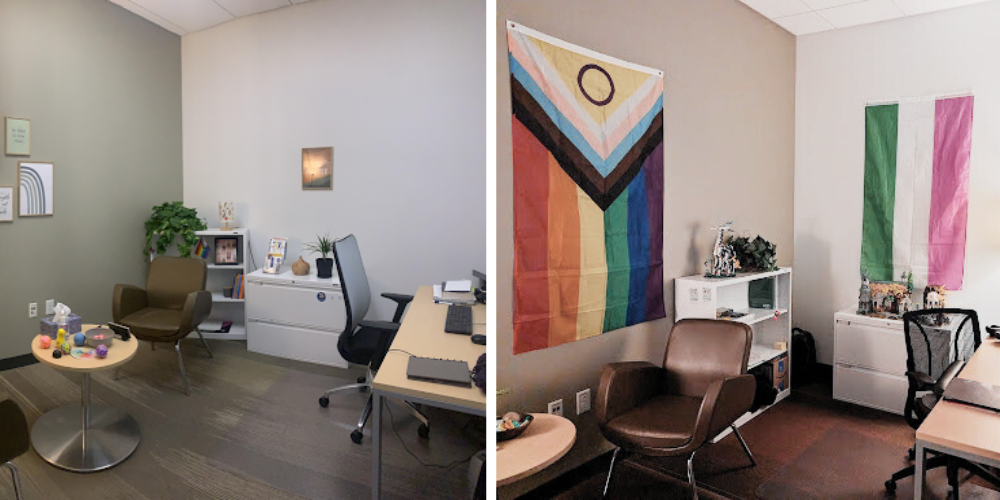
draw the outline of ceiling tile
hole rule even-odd
[[[907,15],[914,15],[968,5],[985,2],[987,0],[895,0],[898,7]]]
[[[234,19],[234,17],[213,0],[131,0],[136,4],[154,13],[169,22],[189,32],[198,31]]]
[[[116,4],[127,10],[176,34],[183,36],[187,31],[169,22],[150,11],[132,2],[132,0],[111,0],[111,2]]]
[[[802,0],[740,0],[745,4],[752,8],[766,17],[771,19],[805,13],[811,10]]]
[[[227,11],[237,17],[241,17],[292,5],[290,0],[214,0]]]
[[[775,22],[794,35],[802,35],[824,31],[833,29],[833,26],[816,13],[812,12],[801,14],[774,19]]]
[[[808,6],[814,10],[820,10],[859,2],[865,0],[803,0]]]
[[[903,13],[895,4],[893,0],[867,0],[859,2],[823,10],[818,12],[826,20],[836,28],[842,28],[903,17]]]

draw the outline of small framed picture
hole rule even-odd
[[[22,118],[17,118],[8,116],[5,120],[5,153],[9,156],[30,156],[30,120]]]
[[[219,237],[215,239],[215,263],[218,265],[234,265],[238,264],[238,239],[230,237]]]
[[[303,148],[302,153],[302,190],[332,190],[333,147],[322,147],[320,148]]]
[[[13,222],[14,202],[14,187],[0,186],[0,222]]]
[[[38,162],[19,162],[18,166],[19,170],[19,192],[18,196],[19,216],[23,217],[44,216],[51,216],[54,212],[54,164]]]

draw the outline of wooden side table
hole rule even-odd
[[[105,359],[90,358],[78,359],[66,354],[58,359],[52,357],[55,341],[51,349],[41,349],[40,344],[41,334],[32,339],[32,353],[41,362],[55,369],[83,374],[81,406],[69,405],[47,412],[37,420],[31,430],[31,443],[41,458],[55,466],[75,472],[92,472],[109,468],[122,462],[134,452],[140,440],[139,427],[134,418],[124,411],[102,405],[92,405],[90,399],[90,373],[115,368],[131,360],[137,351],[138,341],[133,335],[128,342],[115,338]],[[83,325],[81,331],[85,332],[99,325]]]
[[[497,487],[510,484],[536,473],[560,459],[570,450],[575,442],[576,430],[574,424],[566,418],[549,414],[530,414],[535,418],[528,428],[518,437],[511,440],[497,443],[496,465]]]

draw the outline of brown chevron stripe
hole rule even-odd
[[[542,108],[520,83],[511,75],[513,114],[548,150],[567,174],[602,210],[606,210],[621,194],[638,173],[646,157],[662,142],[663,116],[662,109],[656,116],[639,141],[629,150],[615,169],[605,178],[582,154],[548,116]]]

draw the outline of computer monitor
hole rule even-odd
[[[485,291],[487,290],[487,281],[485,273],[475,270],[471,270],[474,277],[480,279],[480,284],[479,289]]]

